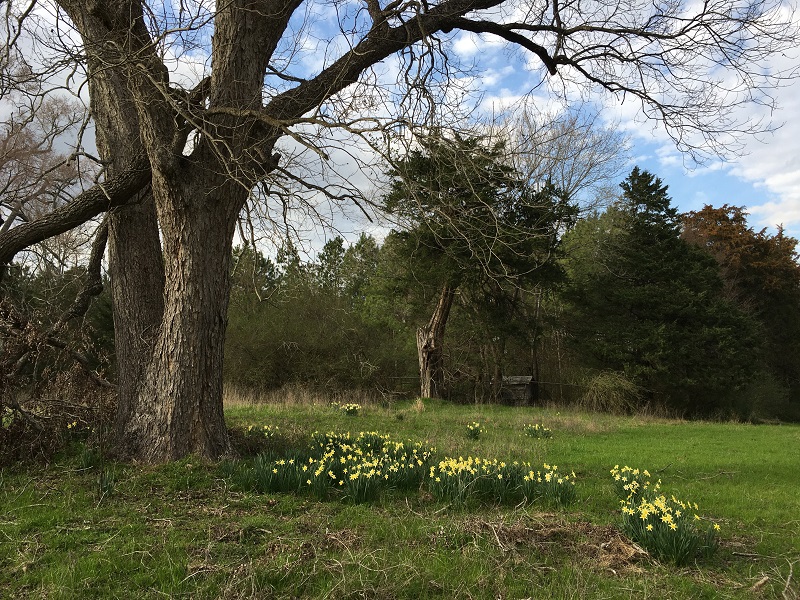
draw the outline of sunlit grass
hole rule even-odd
[[[192,458],[155,468],[107,463],[78,447],[49,466],[28,465],[0,471],[0,597],[5,598],[497,598],[778,598],[796,600],[800,553],[800,503],[796,476],[800,471],[800,427],[697,423],[654,418],[609,416],[555,409],[449,405],[434,401],[388,405],[358,397],[340,396],[335,401],[362,405],[356,418],[329,407],[330,398],[272,404],[228,403],[227,415],[243,444],[257,441],[262,457],[214,466]],[[387,433],[394,442],[413,440],[436,449],[437,457],[413,483],[388,486],[366,503],[354,502],[357,491],[338,491],[328,483],[324,502],[299,479],[282,485],[288,491],[269,491],[271,483],[241,487],[232,475],[239,467],[260,462],[271,473],[278,460],[309,460],[309,442],[316,438],[322,457],[328,444],[345,445],[348,430],[352,447],[360,432],[378,432],[357,442],[362,447],[384,448]],[[647,466],[651,481],[663,480],[665,502],[689,498],[701,508],[704,525],[719,523],[719,549],[713,557],[679,567],[640,552],[623,532],[623,514],[608,470],[623,463]],[[428,484],[431,466],[459,457],[490,462],[494,479],[516,461],[533,465],[521,477],[558,465],[557,473],[576,474],[573,503],[505,503],[490,476],[472,485],[487,485],[481,501],[458,503],[435,494]],[[529,437],[522,432],[525,423],[543,423],[555,433],[548,439]],[[466,437],[463,427],[474,420],[487,430],[476,441]],[[101,492],[101,472],[115,474],[112,489]]]

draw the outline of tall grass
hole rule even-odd
[[[382,405],[387,403],[387,397],[373,390],[358,390],[321,392],[307,386],[288,384],[278,389],[260,391],[226,384],[223,393],[224,404],[226,408],[245,406],[274,405],[283,406],[307,406],[354,403],[364,405]]]

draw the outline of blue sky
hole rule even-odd
[[[781,109],[774,114],[766,114],[758,106],[740,114],[757,119],[765,116],[782,125],[780,129],[761,138],[743,140],[743,154],[724,163],[712,162],[700,167],[687,167],[688,162],[677,151],[666,133],[651,122],[642,121],[635,105],[629,103],[621,105],[608,97],[601,113],[608,124],[626,131],[630,141],[630,168],[637,165],[658,175],[668,186],[675,205],[682,211],[697,210],[707,203],[717,207],[726,203],[749,207],[751,227],[758,229],[782,224],[789,235],[800,238],[800,118],[800,81],[775,92]],[[449,42],[451,56],[465,66],[475,66],[464,78],[481,96],[483,107],[513,107],[537,84],[538,59],[508,47],[495,39],[454,31]],[[341,32],[331,32],[331,25],[336,19],[332,3],[309,2],[311,9],[298,11],[298,23],[307,19],[304,28],[297,24],[286,42],[291,46],[293,71],[311,73],[333,60],[346,44]],[[199,52],[193,53],[184,46],[171,47],[181,54],[168,62],[173,82],[190,86],[198,81],[208,69],[206,40],[200,35]],[[393,80],[400,66],[395,57],[376,68],[379,79]],[[796,67],[798,57],[783,57],[772,68]],[[547,107],[550,101],[544,89],[538,88],[536,104],[540,108]],[[340,172],[353,174],[354,180],[363,177],[345,164],[339,164]],[[359,2],[344,2],[342,6],[360,6]],[[338,155],[340,162],[348,160],[345,152]],[[369,164],[369,157],[362,155],[360,159]],[[363,175],[365,184],[369,183],[370,175]],[[602,98],[591,97],[591,101],[602,102]],[[351,150],[344,141],[344,151]]]
[[[800,239],[800,100],[800,81],[774,91],[780,109],[770,114],[761,106],[739,107],[738,117],[771,120],[778,128],[759,137],[743,138],[741,152],[722,160],[710,160],[698,166],[678,151],[664,129],[656,123],[642,120],[640,111],[632,103],[620,104],[613,98],[592,97],[592,101],[605,102],[601,113],[607,123],[625,131],[630,141],[630,167],[637,165],[657,175],[667,185],[674,204],[681,212],[701,209],[706,203],[716,207],[725,204],[746,206],[750,214],[749,225],[755,229],[765,228],[774,233],[778,224],[782,224],[786,233]],[[512,107],[534,80],[522,57],[490,39],[462,33],[454,41],[453,48],[463,60],[472,60],[484,75],[481,82],[490,103]],[[783,56],[770,67],[775,69],[795,66],[799,58]]]

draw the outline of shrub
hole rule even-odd
[[[586,391],[579,401],[579,405],[585,409],[598,412],[623,413],[630,412],[635,409],[641,399],[641,389],[622,373],[611,371],[603,371],[589,379],[586,386]]]

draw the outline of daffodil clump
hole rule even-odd
[[[523,430],[526,436],[534,438],[552,438],[552,430],[544,426],[543,424],[536,423],[534,424],[527,424],[523,425]]]
[[[485,433],[485,429],[481,425],[479,422],[475,421],[467,424],[466,428],[467,438],[478,440],[482,434]]]
[[[279,427],[267,424],[259,426],[253,425],[249,425],[245,431],[246,435],[250,437],[262,437],[268,439],[273,439],[276,435]]]
[[[648,471],[615,466],[611,471],[619,495],[624,496],[621,500],[624,532],[656,557],[674,562],[678,566],[689,564],[698,557],[710,557],[718,547],[717,535],[720,529],[717,523],[710,524],[699,515],[697,503],[680,500],[673,495],[669,497],[659,493],[660,481],[651,487]]]
[[[339,409],[347,415],[350,416],[357,416],[361,409],[361,405],[354,403],[348,403],[346,404],[340,405]]]
[[[547,500],[565,506],[575,500],[575,476],[574,472],[569,475],[559,473],[557,466],[545,464],[541,470],[534,470],[530,463],[516,461],[508,463],[494,459],[482,459],[478,457],[446,458],[430,468],[428,485],[431,492],[437,499],[459,504],[471,499],[509,504],[531,503],[538,500]]]
[[[77,420],[74,420],[66,424],[66,433],[68,438],[71,439],[85,440],[94,430],[85,422]]]
[[[474,457],[445,458],[436,462],[436,449],[419,442],[394,440],[389,435],[372,432],[332,432],[312,434],[309,448],[305,453],[276,459],[263,454],[252,462],[229,465],[229,473],[240,487],[261,492],[309,493],[321,499],[336,497],[358,503],[373,500],[386,490],[419,490],[426,487],[436,499],[458,504],[471,500],[510,504],[529,503],[542,500],[565,506],[575,499],[575,474],[562,474],[556,465],[545,464],[538,470],[529,463],[516,461],[508,463],[497,460]]]
[[[384,489],[408,489],[419,488],[423,483],[429,462],[435,449],[423,447],[423,443],[392,440],[389,435],[382,435],[376,432],[362,432],[355,436],[348,433],[322,433],[316,432],[312,435],[311,446],[304,457],[286,458],[270,460],[263,456],[256,459],[250,472],[239,478],[240,484],[247,488],[262,492],[290,492],[307,491],[321,499],[337,495],[354,502],[364,502],[377,498]]]
[[[648,470],[642,470],[626,466],[620,467],[616,464],[610,472],[614,482],[614,488],[618,497],[625,499],[641,494],[645,492],[652,493],[657,493],[661,485],[661,479],[653,482],[651,475]]]
[[[363,431],[354,437],[348,432],[344,434],[331,432],[324,434],[315,433],[313,437],[317,453],[309,459],[309,466],[314,466],[313,471],[305,483],[315,488],[315,479],[321,478],[334,489],[342,490],[346,497],[357,503],[373,499],[384,489],[409,489],[418,488],[424,480],[427,466],[435,452],[435,448],[425,448],[421,442],[391,440],[389,435]]]

